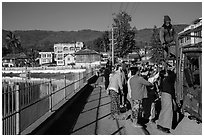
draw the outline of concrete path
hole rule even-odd
[[[104,118],[104,119],[99,121],[100,125],[98,128],[98,134],[100,134],[104,135],[104,134],[108,135],[112,134],[113,131],[118,129],[121,132],[117,132],[118,135],[124,134],[129,135],[202,135],[202,123],[198,124],[197,125],[196,121],[188,119],[187,117],[184,117],[180,123],[177,126],[175,130],[171,130],[171,133],[169,134],[163,132],[157,129],[157,127],[155,123],[148,123],[147,122],[146,127],[140,128],[135,128],[132,124],[130,120],[130,119],[125,120],[121,120],[117,121],[108,119],[109,118]],[[104,90],[104,83],[102,82],[101,81],[99,85],[102,87],[102,94],[101,103],[104,104],[110,103],[110,99],[109,97],[105,98],[102,97],[107,96],[106,92]],[[99,110],[100,110],[99,116],[103,116],[106,112],[106,114],[110,113],[110,104],[102,106],[101,106]],[[130,115],[130,112],[125,112],[127,113],[121,114],[126,116]],[[116,128],[115,126],[115,122],[117,126]]]
[[[110,117],[110,98],[107,94],[104,89],[103,83],[103,79],[101,77],[97,80],[96,84],[93,84],[94,88],[95,87],[91,94],[90,95],[84,107],[84,108],[80,114],[75,125],[72,133],[70,134],[77,135],[107,135],[116,134],[121,135],[119,134],[124,134],[124,131],[122,130],[124,127],[125,126],[121,126],[121,122],[120,121],[112,120]]]
[[[81,93],[77,99],[73,101],[72,105],[66,109],[66,110],[60,117],[44,134],[55,135],[64,135],[68,134],[75,135],[167,135],[156,128],[156,124],[152,123],[148,123],[144,128],[134,128],[130,120],[131,119],[123,120],[114,120],[110,118],[110,98],[107,94],[104,88],[104,82],[102,77],[99,77],[95,83],[90,85]],[[175,130],[171,130],[171,134],[167,134],[170,135],[202,135],[202,123],[198,124],[194,121],[189,120],[187,117],[184,117]],[[130,111],[120,115],[126,117],[130,115]]]

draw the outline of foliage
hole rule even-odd
[[[103,40],[100,36],[100,38],[98,38],[95,40],[93,41],[95,42],[93,42],[95,46],[92,48],[96,51],[98,51],[98,52],[103,50]]]
[[[89,41],[93,41],[103,35],[103,32],[99,31],[89,30],[71,31],[51,31],[33,30],[29,30],[27,31],[14,31],[15,34],[21,37],[21,46],[25,49],[27,49],[31,48],[36,50],[45,51],[49,51],[47,52],[53,51],[53,47],[55,43],[63,43],[80,41],[86,43]],[[2,31],[2,42],[3,46],[6,45],[6,41],[5,40],[6,36],[9,31],[3,30]]]
[[[38,60],[36,60],[39,56],[40,58],[39,51],[34,49],[30,49],[26,51],[28,58],[29,58],[28,62],[31,66],[35,66],[38,65]]]
[[[106,52],[110,50],[109,46],[110,44],[109,36],[109,32],[107,31],[105,31],[102,36],[103,37],[100,37],[93,41],[94,47],[90,48],[93,49],[99,52]]]
[[[2,48],[2,57],[6,56],[7,54],[11,53],[11,50],[7,49],[4,45]]]
[[[10,31],[9,32],[6,36],[6,47],[9,51],[10,49],[13,54],[18,53],[22,51],[23,51],[23,49],[21,45],[20,37],[16,37],[14,33]]]
[[[35,50],[42,51],[53,51],[53,47],[54,43],[65,42],[81,41],[85,43],[86,47],[92,49],[96,49],[94,42],[97,38],[99,38],[103,36],[104,32],[91,30],[71,31],[51,31],[33,30],[29,30],[27,31],[16,31],[12,32],[14,33],[21,38],[21,45],[23,49],[29,49],[31,48]],[[152,33],[153,33],[152,28],[147,29],[135,30],[133,31],[137,32],[135,35],[136,47],[141,45],[145,45],[144,40],[145,41],[149,43],[151,39]],[[6,48],[5,48],[7,43],[6,40],[7,34],[10,32],[6,30],[2,30],[2,55],[8,54],[8,50],[11,52],[12,51]],[[188,25],[183,24],[181,25],[174,25],[176,32],[179,32]],[[107,46],[106,51],[109,47],[105,40],[105,45]],[[140,41],[144,41],[141,44]],[[127,28],[131,27],[129,26],[130,27],[125,27]],[[129,30],[133,30],[133,28],[132,29]],[[103,50],[104,51],[105,47]]]
[[[163,49],[162,51],[161,47],[162,49],[160,40],[159,35],[159,31],[155,25],[153,31],[153,32],[150,43],[151,43],[152,47],[151,54],[152,52],[152,61],[157,63],[161,63],[160,62],[163,57],[162,54],[163,56]]]
[[[105,31],[103,35],[103,39],[104,51],[106,52],[110,50],[110,45],[109,32],[107,31]]]
[[[135,44],[135,39],[134,41],[135,35],[135,28],[133,29],[131,28],[130,23],[132,21],[131,16],[126,13],[127,12],[122,11],[121,12],[117,14],[115,18],[113,19],[114,21],[113,25],[115,29],[114,30],[114,38],[117,41],[115,45],[116,56],[123,57],[125,54],[126,56],[129,50],[130,52]]]

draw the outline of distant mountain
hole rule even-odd
[[[38,30],[18,31],[14,31],[14,34],[18,37],[19,35],[22,45],[23,48],[27,49],[31,48],[36,49],[43,51],[53,51],[53,47],[54,43],[65,42],[70,42],[81,41],[85,43],[88,47],[93,47],[93,41],[102,36],[104,32],[100,31],[91,30],[87,29],[89,30],[73,31],[46,31]],[[137,31],[136,37],[136,41],[150,42],[151,37],[153,32],[153,28],[145,28],[147,29],[142,29]],[[174,25],[175,28],[177,32],[179,32],[183,30],[188,25],[184,24],[179,24],[181,25]],[[2,46],[4,46],[6,42],[5,41],[6,36],[8,32],[7,30],[2,30]]]
[[[17,37],[19,36],[21,41],[22,47],[25,48],[30,48],[37,49],[43,51],[47,51],[52,50],[54,43],[65,42],[70,42],[81,41],[85,43],[88,41],[92,41],[102,36],[103,32],[91,30],[72,31],[56,31],[58,32],[52,31],[33,30],[28,30],[30,31],[14,31],[14,33]],[[5,43],[6,34],[9,32],[6,30],[2,30],[2,43],[4,47]]]

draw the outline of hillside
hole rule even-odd
[[[22,47],[28,49],[26,48],[30,48],[37,49],[43,51],[52,50],[54,42],[55,43],[64,42],[68,42],[81,41],[85,43],[88,41],[92,41],[102,36],[103,32],[90,30],[72,31],[57,31],[59,32],[51,31],[32,30],[28,30],[30,31],[14,31],[14,33],[17,37],[19,36],[21,41]],[[6,30],[2,30],[2,41],[3,47],[6,42],[5,43],[6,34],[9,32]]]
[[[13,31],[18,38],[19,35],[22,45],[23,48],[27,49],[31,48],[43,51],[53,51],[53,44],[55,43],[64,42],[68,42],[81,41],[85,43],[88,47],[93,47],[93,41],[103,35],[103,32],[99,31],[90,30],[72,31],[50,31],[35,30],[31,30],[27,31]],[[136,38],[135,37],[136,41],[138,41],[149,42],[151,38],[153,32],[153,28],[148,28],[146,29],[142,29],[137,31]],[[177,32],[179,32],[184,29],[187,25],[183,24],[179,25],[174,25],[175,28]],[[5,45],[5,41],[6,35],[8,32],[7,30],[2,30],[2,41],[3,47]]]

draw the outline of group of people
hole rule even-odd
[[[175,93],[174,84],[176,79],[176,75],[172,68],[167,70],[160,68],[159,70],[156,66],[145,68],[145,66],[135,66],[127,68],[125,63],[116,65],[115,69],[111,72],[110,68],[108,64],[104,72],[105,82],[105,87],[108,95],[110,95],[111,101],[111,117],[114,119],[121,119],[123,115],[121,115],[121,109],[125,107],[127,111],[131,111],[131,117],[132,123],[134,127],[142,127],[144,123],[141,121],[154,122],[157,120],[157,128],[163,131],[163,132],[170,133],[170,129],[174,127],[172,127],[173,116],[173,112],[176,106],[175,99]],[[160,104],[155,102],[159,102],[160,100]]]
[[[177,110],[178,106],[175,100],[175,85],[176,78],[175,69],[169,68],[165,60],[161,66],[161,67],[155,64],[151,66],[147,64],[142,64],[133,66],[128,68],[124,62],[121,64],[117,64],[113,70],[110,62],[108,62],[104,72],[105,82],[105,88],[111,99],[111,117],[114,119],[120,119],[121,117],[120,112],[125,108],[128,112],[128,108],[131,112],[131,117],[132,123],[134,127],[142,127],[143,123],[153,122],[157,124],[157,128],[162,131],[166,133],[170,133],[170,129],[175,129],[177,120],[178,119],[173,117]],[[171,23],[170,17],[166,15],[164,18],[164,23],[160,30],[160,39],[164,53],[164,58],[168,59],[170,57],[175,56],[172,51],[172,42],[175,47],[176,43],[176,33]]]

